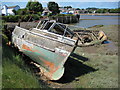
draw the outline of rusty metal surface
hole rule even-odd
[[[31,30],[27,30],[16,26],[16,27],[12,33],[12,43],[22,52],[28,56],[34,61],[38,64],[41,69],[41,72],[47,77],[51,80],[57,80],[61,78],[64,72],[64,64],[69,56],[73,50],[75,46],[76,40],[71,39],[71,38],[56,34],[56,33],[49,32],[46,30],[42,30],[35,28]]]
[[[67,26],[60,24],[62,23],[57,23],[54,21],[47,21],[47,20],[39,23],[38,23],[37,27],[29,30],[16,26],[13,32],[12,33],[12,43],[22,52],[28,56],[34,61],[36,62],[37,66],[39,66],[41,68],[41,72],[47,77],[51,80],[57,80],[61,78],[64,73],[64,64],[71,53],[72,52],[74,51],[76,47],[76,43],[79,45],[84,45],[82,46],[94,44],[99,42],[101,43],[104,39],[105,41],[105,34],[102,32],[98,33],[101,35],[97,35],[98,32],[93,33],[92,31],[87,30],[81,31],[83,30],[72,32]],[[79,37],[79,42],[78,40]],[[100,37],[100,41],[99,39]]]

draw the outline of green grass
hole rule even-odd
[[[29,74],[31,73],[27,73],[23,71],[21,71],[23,70],[18,67],[20,66],[18,66],[15,64],[14,64],[7,59],[6,60],[6,61],[3,66],[3,88],[40,88],[40,87],[36,79],[36,78],[31,75]]]
[[[89,60],[85,62],[83,62],[83,64],[91,67],[97,70],[95,72],[91,72],[87,74],[83,75],[77,78],[80,80],[78,82],[74,81],[72,82],[75,83],[75,87],[78,88],[82,88],[80,87],[85,88],[117,88],[118,86],[118,56],[116,55],[105,55],[105,53],[103,53],[104,52],[106,51],[101,48],[105,45],[101,45],[101,47],[100,45],[96,51],[96,53],[90,53],[87,51],[86,51],[82,48],[77,48],[75,52],[76,53],[81,56],[89,58]],[[99,53],[100,49],[104,51],[102,53],[101,53],[100,51]],[[84,56],[83,54],[84,52]]]
[[[2,54],[1,56],[2,52],[2,47],[0,45],[0,54],[1,52],[0,57],[0,90],[2,87]]]
[[[118,68],[118,63],[117,59],[118,60],[117,56],[112,56],[100,55],[102,56],[92,55],[90,56],[91,55],[87,55],[85,56],[89,57],[90,61],[91,62],[86,62],[85,64],[89,66],[93,66],[91,67],[98,69],[96,72],[87,74],[83,76],[79,77],[80,82],[76,84],[76,87],[80,88],[79,87],[81,86],[85,88],[117,88],[118,86],[118,71],[117,66]]]
[[[115,47],[111,48],[109,47],[108,49],[109,44],[100,44],[102,45],[98,45],[86,47],[77,47],[75,51],[74,50],[74,55],[72,55],[71,54],[70,59],[67,60],[66,66],[68,66],[65,69],[67,72],[64,77],[63,81],[68,84],[66,84],[67,87],[78,88],[118,88],[118,55],[114,53],[118,53]],[[117,47],[118,45],[120,46],[118,42],[118,25],[99,25],[91,28],[87,28],[90,30],[103,30],[107,36],[108,38],[108,40],[112,41],[112,44],[109,45],[114,45],[114,43]],[[108,54],[109,53],[111,54]],[[86,59],[87,58],[89,59]],[[66,81],[68,82],[65,82]]]
[[[118,86],[118,55],[106,55],[107,51],[108,52],[105,47],[107,46],[105,45],[98,45],[93,47],[89,47],[88,49],[86,49],[83,47],[78,47],[75,51],[75,56],[74,54],[70,56],[70,58],[66,61],[65,66],[65,71],[64,75],[62,79],[57,82],[60,83],[64,83],[59,87],[64,88],[64,87],[81,88],[117,88]],[[2,82],[3,88],[36,88],[47,87],[40,84],[34,75],[33,75],[24,63],[24,62],[23,58],[14,51],[13,50],[13,49],[8,46],[4,45],[3,48],[3,84]],[[107,25],[103,26],[100,26],[96,28],[96,27],[91,28],[91,29],[102,30],[106,33],[109,39],[111,39],[111,41],[117,42],[118,37],[117,34],[118,29],[117,25]],[[52,86],[55,87],[56,83]],[[96,50],[95,51],[95,52],[92,51]],[[89,50],[90,48],[90,52]]]
[[[3,47],[2,62],[3,60],[2,69],[3,70],[2,73],[3,73],[2,76],[2,88],[44,88],[47,87],[43,85],[37,80],[35,75],[31,73],[30,69],[25,65],[23,58],[19,55],[9,46],[6,46],[4,43]]]

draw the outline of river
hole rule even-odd
[[[79,23],[72,24],[72,25],[80,27],[84,27],[85,28],[90,27],[96,25],[118,25],[119,24],[120,26],[120,23],[118,23],[118,18],[119,20],[120,16],[102,16],[88,15],[82,15],[81,14]]]

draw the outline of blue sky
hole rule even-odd
[[[119,2],[120,0],[37,0],[35,1],[46,2],[52,1],[59,2]],[[28,2],[30,0],[4,0],[1,2]],[[35,0],[33,0],[33,1],[34,1]]]
[[[86,8],[90,7],[103,8],[116,8],[120,7],[119,3],[117,2],[120,0],[52,0],[53,1],[57,2],[60,7],[65,6],[72,6],[74,8]],[[19,5],[21,9],[22,8],[25,8],[27,3],[29,0],[4,0],[3,2],[2,0],[2,5],[12,6]],[[42,2],[43,7],[47,7],[47,3],[50,1],[52,1],[50,0],[38,0],[41,4]]]

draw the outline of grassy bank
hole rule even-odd
[[[74,81],[75,86],[79,88],[110,88],[118,88],[118,55],[115,54],[118,53],[118,29],[119,25],[97,25],[95,26],[87,29],[96,30],[100,30],[104,31],[107,36],[109,41],[111,41],[111,42],[107,44],[103,44],[89,47],[78,47],[75,52],[76,53],[81,56],[86,57],[90,60],[83,62],[85,64],[92,67],[92,68],[97,69],[96,71],[88,74],[86,74],[82,76],[78,77],[79,81],[77,83]]]
[[[47,87],[43,85],[37,80],[35,75],[31,73],[30,69],[27,66],[24,62],[23,58],[12,48],[11,47],[4,44],[3,45],[3,52],[2,56],[3,60],[2,58],[3,63],[2,66],[3,66],[2,77],[2,88],[44,88]]]
[[[2,87],[2,54],[1,56],[2,52],[2,46],[0,44],[0,54],[1,52],[0,57],[0,90]]]
[[[65,64],[65,73],[61,80],[56,83],[52,83],[51,86],[52,87],[56,87],[54,86],[61,88],[118,88],[118,47],[118,25],[99,25],[86,29],[93,30],[103,30],[107,36],[111,43],[98,45],[86,47],[77,47],[73,54],[71,55]],[[58,85],[59,84],[61,85]]]
[[[93,30],[103,30],[107,36],[109,41],[113,42],[111,43],[98,45],[86,47],[77,47],[74,53],[69,57],[64,66],[65,66],[65,72],[63,76],[60,80],[56,81],[49,81],[45,83],[50,85],[49,86],[49,87],[56,88],[118,88],[118,51],[117,53],[118,47],[117,49],[118,43],[118,29],[119,25],[99,25],[92,27],[86,29]],[[28,68],[24,62],[24,59],[15,51],[11,47],[4,45],[3,46],[3,88],[38,88],[47,87],[38,81],[39,77],[38,79],[34,74],[35,73],[32,74],[30,69],[28,69]]]
[[[82,63],[93,68],[97,70],[96,71],[89,73],[83,75],[79,77],[77,77],[78,81],[76,81],[78,82],[74,81],[75,87],[80,88],[117,88],[118,86],[118,56],[116,55],[106,55],[102,53],[99,52],[97,53],[94,52],[96,48],[92,48],[93,51],[91,53],[89,49],[81,48],[77,48],[76,53],[80,56],[87,57],[89,60]],[[101,45],[101,49],[99,46],[99,50],[102,50],[103,45],[102,47]],[[87,50],[89,51],[86,51]]]

